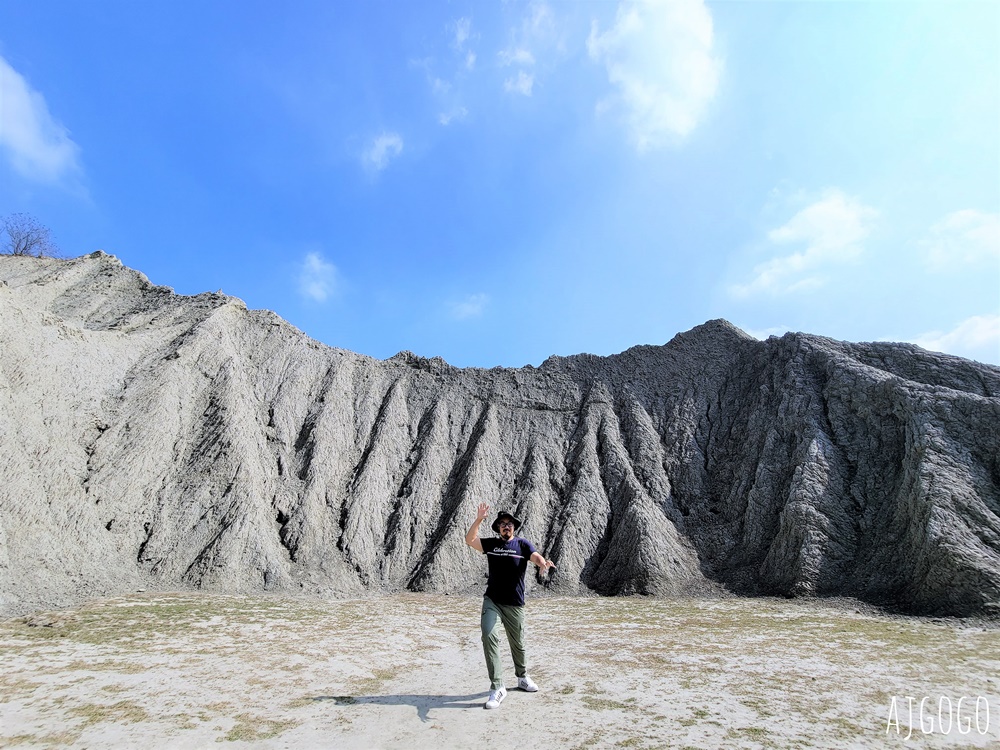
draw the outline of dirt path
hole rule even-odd
[[[539,694],[511,691],[499,711],[482,710],[487,685],[478,634],[479,599],[413,594],[340,602],[270,597],[238,597],[182,593],[138,595],[0,623],[0,747],[261,748],[563,748],[872,747],[999,747],[1000,739],[1000,630],[968,623],[889,618],[812,602],[764,600],[535,599],[529,603],[529,653]],[[938,707],[953,726],[947,735],[938,724]],[[924,707],[924,735],[919,726],[919,701],[926,696]],[[915,698],[912,736],[907,698]],[[514,684],[508,655],[508,684]]]

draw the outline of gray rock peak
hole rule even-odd
[[[404,351],[384,361],[321,345],[268,311],[253,311],[226,294],[177,295],[102,252],[71,260],[0,257],[0,609],[12,611],[81,594],[113,593],[144,586],[194,586],[226,591],[284,590],[349,596],[367,590],[480,591],[484,561],[462,542],[480,501],[512,510],[525,522],[522,529],[559,567],[548,588],[561,593],[847,595],[916,613],[995,614],[1000,606],[1000,369],[896,343],[848,343],[794,332],[760,342],[723,320],[710,321],[657,346],[637,346],[617,355],[550,357],[539,368],[462,368]]]

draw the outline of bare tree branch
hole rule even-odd
[[[11,255],[43,257],[57,257],[59,253],[58,249],[52,240],[50,230],[28,214],[20,213],[13,213],[0,220],[0,234],[5,235],[5,240],[2,246],[2,252]]]

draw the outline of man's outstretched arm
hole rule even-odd
[[[483,548],[478,533],[479,526],[486,517],[489,511],[489,506],[485,503],[481,503],[478,507],[476,518],[466,535],[465,540],[466,544],[479,552],[483,552]]]
[[[546,573],[550,570],[555,569],[556,566],[550,561],[545,559],[541,554],[536,551],[531,556],[529,559],[544,572]]]

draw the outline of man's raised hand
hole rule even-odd
[[[475,520],[466,534],[465,541],[468,546],[480,552],[484,551],[478,535],[478,531],[481,523],[486,517],[489,510],[489,505],[485,503],[480,503],[477,510],[477,515]]]

